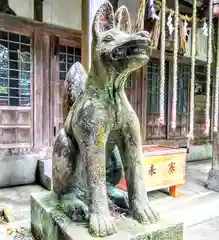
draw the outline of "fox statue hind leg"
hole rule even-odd
[[[53,191],[58,198],[60,202],[60,207],[68,217],[72,219],[83,220],[88,221],[88,207],[78,196],[80,191],[76,187],[72,185],[72,181],[77,165],[77,158],[79,155],[79,150],[76,142],[72,142],[72,138],[69,138],[63,128],[59,132],[56,138],[54,145],[52,160],[53,160],[52,179],[53,185]]]
[[[73,117],[71,109],[76,100],[84,88],[85,83],[87,78],[87,74],[85,70],[79,62],[75,62],[69,70],[66,76],[63,88],[62,95],[63,121],[65,126],[59,132],[55,140],[53,154],[53,190],[56,195],[59,199],[62,210],[72,219],[76,215],[83,218],[86,221],[88,217],[88,208],[86,204],[81,200],[77,197],[78,193],[77,189],[72,187],[72,183],[74,176],[77,164],[77,158],[80,154],[77,144],[73,137],[71,128],[70,123],[71,118]]]

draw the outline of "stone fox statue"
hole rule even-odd
[[[148,62],[150,53],[150,40],[148,32],[131,33],[130,17],[126,7],[120,7],[115,14],[110,3],[106,1],[99,9],[94,18],[92,32],[93,36],[92,47],[92,62],[88,77],[80,64],[76,63],[69,72],[64,85],[64,93],[63,110],[65,121],[64,128],[60,130],[55,141],[53,153],[53,190],[59,199],[61,208],[72,219],[76,210],[87,214],[89,231],[92,235],[102,237],[116,233],[116,229],[108,207],[107,185],[108,181],[114,185],[121,179],[123,169],[127,180],[129,208],[132,217],[141,223],[154,223],[160,216],[150,207],[145,186],[143,168],[143,156],[139,121],[125,94],[124,85],[128,75]],[[113,169],[118,162],[119,156],[113,163],[112,156],[108,157],[108,153],[115,153],[115,146],[117,146],[121,157],[123,168],[118,167],[117,178],[113,179],[111,170],[106,172],[106,168]]]

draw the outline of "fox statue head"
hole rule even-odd
[[[112,6],[107,0],[98,10],[94,18],[92,29],[92,55],[91,70],[96,73],[99,77],[100,75],[104,76],[104,73],[110,74],[113,77],[118,79],[121,76],[125,76],[130,74],[130,73],[146,64],[148,62],[151,51],[150,44],[151,42],[149,33],[145,31],[131,33],[131,24],[129,12],[125,6],[120,7],[115,14]],[[118,85],[120,83],[117,81]]]

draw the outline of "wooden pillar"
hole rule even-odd
[[[110,0],[108,1],[112,4],[114,11],[115,13],[118,8],[118,4],[119,0]]]
[[[217,122],[217,131],[213,131],[213,149],[212,156],[213,154],[212,168],[214,169],[218,169],[219,172],[219,169],[219,134],[218,130],[219,120],[219,116],[217,113],[217,119],[213,119]],[[217,36],[216,57],[216,74],[214,83],[214,87],[217,88],[219,87],[219,85],[215,83],[219,81],[219,17],[216,26]],[[217,101],[218,99],[218,89],[216,90],[216,88],[214,92],[216,96],[213,97],[217,97]],[[213,117],[216,118],[216,116]],[[219,182],[218,183],[219,185]]]
[[[34,20],[39,21],[43,22],[41,21],[43,21],[43,0],[34,0]]]
[[[59,94],[57,94],[60,90],[59,91],[60,85],[59,87],[60,81],[58,72],[59,66],[59,54],[60,38],[56,36],[51,36],[50,39],[50,79],[49,83],[50,95],[50,123],[50,144],[53,144],[54,142],[55,137],[59,128],[60,117],[59,104],[60,98]]]
[[[104,1],[105,0],[84,0],[82,6],[82,15],[81,13],[82,19],[82,42],[81,46],[82,54],[82,64],[86,70],[87,71],[89,71],[90,65],[91,55],[91,51],[92,31],[92,24],[94,16],[97,10]]]
[[[49,86],[50,80],[50,37],[41,30],[35,29],[34,33],[33,42],[33,49],[34,53],[33,62],[33,71],[32,94],[32,107],[33,111],[32,115],[33,117],[33,145],[34,149],[40,149],[49,146],[50,142],[50,121],[49,123],[50,117],[50,84]]]
[[[82,64],[86,70],[87,72],[89,68],[89,10],[90,0],[84,0],[82,6],[82,15],[81,13],[82,19],[82,29],[81,50],[81,58]]]
[[[219,134],[218,129],[217,131],[213,131],[213,137],[212,135],[213,140],[212,147],[212,153],[213,157],[212,162],[212,167],[209,173],[207,182],[206,186],[210,189],[219,192]],[[214,84],[215,90],[214,88],[214,93],[217,94],[218,94],[219,89],[219,85],[215,83],[218,81],[219,81],[219,16],[217,21],[216,28],[216,32],[217,30],[216,39],[217,44],[216,49],[216,72]],[[217,116],[214,117],[218,118],[216,120],[219,126],[219,116],[217,113]]]
[[[42,103],[43,101],[42,110],[42,120],[43,122],[42,127],[43,131],[42,134],[43,138],[42,140],[43,146],[49,146],[50,142],[50,105],[51,91],[50,87],[49,83],[50,84],[51,77],[50,67],[50,36],[45,34],[44,35],[42,39],[43,43],[43,84],[43,98]]]
[[[35,149],[41,148],[42,147],[43,139],[43,130],[42,126],[43,122],[42,110],[43,104],[43,41],[42,43],[43,34],[44,33],[39,30],[35,30],[34,33],[33,45],[34,53],[33,63],[34,67],[33,71],[33,75],[32,92],[33,92],[32,97],[33,120],[33,145]]]

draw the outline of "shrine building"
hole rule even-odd
[[[7,0],[0,8],[0,155],[28,154],[33,151],[52,146],[55,136],[63,124],[62,118],[61,93],[66,74],[74,62],[81,61],[87,50],[81,47],[88,34],[82,29],[86,29],[85,0]],[[211,158],[211,149],[212,131],[205,135],[206,119],[206,107],[209,112],[210,121],[213,125],[213,108],[214,102],[212,85],[215,80],[215,54],[216,41],[214,40],[217,23],[214,18],[211,23],[205,15],[208,10],[205,1],[197,0],[196,5],[197,11],[194,15],[193,6],[193,1],[185,0],[179,2],[178,25],[178,36],[174,35],[175,8],[174,1],[167,0],[165,16],[165,24],[161,25],[162,13],[162,6],[161,1],[154,1],[154,5],[158,19],[151,19],[147,5],[145,11],[144,28],[152,33],[152,45],[153,49],[150,62],[139,71],[132,74],[126,82],[126,92],[131,104],[139,117],[142,128],[142,138],[144,144],[157,144],[181,147],[187,147],[189,133],[192,127],[194,137],[190,144],[190,160],[198,160]],[[125,4],[129,9],[132,21],[135,21],[140,1],[126,0],[119,0],[118,6]],[[209,34],[209,26],[212,30],[212,63],[208,64]],[[174,42],[178,40],[177,61],[174,57]],[[193,75],[193,83],[192,88],[194,92],[193,105],[191,103],[191,79]],[[175,96],[175,119],[173,119],[173,92]],[[177,77],[177,90],[173,91],[174,81]],[[190,118],[191,109],[194,104],[194,117]],[[162,33],[165,29],[165,47],[163,44]],[[195,16],[195,31],[192,30],[194,25],[192,15]],[[160,117],[164,118],[164,122],[160,124]],[[190,66],[195,63],[194,69]],[[194,41],[196,46],[193,50]],[[175,124],[174,129],[171,124]]]

